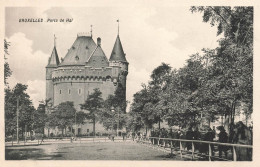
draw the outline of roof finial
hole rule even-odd
[[[56,37],[54,33],[54,47],[56,47]]]
[[[92,29],[93,25],[89,26],[91,27],[91,32],[90,30],[91,34],[91,38],[92,36]]]
[[[117,20],[118,24],[118,36],[119,34],[119,19]]]

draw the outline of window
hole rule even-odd
[[[78,94],[81,94],[81,89],[79,89],[78,92]]]
[[[62,93],[61,89],[60,91],[60,95]]]
[[[68,94],[71,94],[71,92],[69,88],[68,90]]]

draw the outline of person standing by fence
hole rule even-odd
[[[222,143],[227,143],[228,141],[228,136],[223,126],[219,126],[218,128],[220,131],[219,135],[218,133],[219,138],[219,142]],[[223,151],[225,155],[225,159],[227,159],[227,153],[228,147],[226,146],[220,145],[218,146],[219,152],[219,158],[222,158],[222,153]]]
[[[189,140],[193,140],[193,136],[192,127],[189,127],[187,132],[186,133],[186,139]],[[186,144],[187,150],[191,150],[192,148],[192,143],[191,142],[187,142]]]

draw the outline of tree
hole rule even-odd
[[[11,76],[12,72],[10,68],[9,63],[5,60],[7,60],[7,57],[5,56],[9,55],[8,50],[9,45],[10,47],[10,42],[6,42],[8,41],[5,39],[4,40],[4,53],[5,51],[4,57],[5,61],[4,66],[4,81],[5,85],[8,85],[7,78]]]
[[[171,67],[167,64],[163,63],[162,64],[153,70],[151,76],[150,76],[152,80],[149,83],[148,88],[149,96],[151,97],[149,107],[152,112],[155,122],[158,123],[160,130],[160,124],[162,120],[163,122],[163,117],[167,111],[167,109],[165,106],[167,105],[167,101],[163,101],[162,97],[165,92],[167,86],[170,80]]]
[[[73,102],[68,101],[66,102],[60,103],[59,105],[54,107],[53,112],[52,111],[48,118],[49,120],[49,126],[54,128],[57,127],[62,130],[62,136],[64,133],[64,129],[66,135],[66,128],[69,127],[72,129],[72,125],[74,124],[75,118],[76,108],[75,110]]]
[[[27,85],[25,85],[18,83],[12,90],[8,89],[5,90],[5,130],[6,136],[10,135],[14,133],[17,127],[16,125],[17,121],[17,107],[19,107],[19,115],[18,119],[19,125],[19,131],[22,131],[22,135],[23,137],[23,132],[25,132],[25,128],[27,127],[26,131],[29,131],[33,129],[32,124],[33,121],[32,116],[35,110],[30,99],[30,96],[26,93],[27,87]]]
[[[253,7],[191,7],[191,12],[199,12],[203,13],[203,22],[210,22],[211,26],[217,25],[218,29],[218,35],[224,32],[224,37],[219,42],[219,46],[215,50],[215,54],[211,54],[211,64],[208,68],[209,71],[208,80],[205,85],[209,91],[213,93],[211,98],[219,112],[226,117],[226,128],[230,124],[234,124],[234,117],[238,111],[236,111],[239,106],[252,106],[253,90],[252,78],[253,72]],[[252,108],[250,107],[244,112],[252,113]]]
[[[80,111],[76,113],[76,123],[77,125],[81,125],[85,124],[85,120],[87,119],[87,114],[85,112],[81,111]]]
[[[126,111],[127,102],[125,98],[125,90],[120,82],[118,85],[115,91],[114,95],[109,95],[107,99],[104,101],[102,110],[100,110],[99,115],[100,121],[106,129],[109,129],[114,130],[118,128],[118,129],[122,129],[126,124],[127,114],[125,113]]]
[[[93,126],[93,133],[95,136],[95,127],[97,116],[102,109],[103,105],[102,92],[97,88],[95,88],[93,93],[89,95],[87,99],[84,104],[81,104],[81,109],[87,110],[89,113],[87,114],[87,118],[91,120],[92,120]]]
[[[149,129],[153,127],[152,126],[155,122],[154,114],[153,111],[155,110],[151,110],[151,101],[150,103],[151,97],[149,97],[149,93],[147,87],[143,83],[142,87],[144,88],[138,92],[134,94],[134,98],[133,101],[129,115],[129,121],[130,121],[128,125],[129,129],[132,129],[133,131],[137,131],[141,129],[141,128],[145,128],[147,133],[148,128]]]
[[[36,111],[34,112],[33,117],[33,128],[36,133],[40,133],[44,134],[44,129],[46,126],[48,119],[48,117],[46,113],[46,105],[42,102],[41,102],[38,107]]]

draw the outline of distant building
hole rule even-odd
[[[128,63],[118,34],[109,60],[107,58],[101,47],[101,38],[97,38],[97,42],[96,44],[92,38],[92,34],[88,35],[79,34],[64,58],[60,62],[55,42],[54,43],[54,47],[46,67],[46,99],[51,99],[48,106],[56,106],[63,102],[69,101],[73,101],[76,109],[80,112],[80,104],[83,104],[87,99],[88,95],[92,93],[94,88],[99,88],[102,93],[103,99],[106,99],[110,94],[113,95],[119,82],[126,90],[126,83],[128,71]],[[80,127],[76,127],[76,134],[84,134],[92,132],[92,124],[88,123]],[[104,132],[104,128],[100,125],[96,124],[96,132]],[[58,133],[57,129],[51,133]]]

